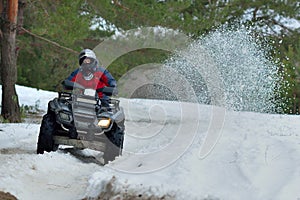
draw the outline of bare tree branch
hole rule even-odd
[[[113,3],[117,6],[123,9],[124,10],[129,10],[129,8],[122,5],[119,1],[115,0],[113,0]]]
[[[274,19],[271,19],[272,23],[279,26],[283,29],[288,31],[289,32],[294,32],[294,30],[293,30],[290,28],[289,28],[278,21]]]
[[[77,55],[79,52],[76,51],[67,47],[61,45],[55,42],[43,37],[31,32],[28,30],[22,27],[20,29],[22,30],[28,34],[33,36],[37,38],[47,42],[57,47],[64,49]]]
[[[253,11],[253,21],[256,20],[257,14],[257,13],[259,9],[257,6]]]

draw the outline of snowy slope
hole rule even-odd
[[[299,138],[300,128],[300,116],[295,116],[262,114],[258,113],[225,111],[221,108],[215,108],[210,106],[187,103],[136,99],[120,99],[126,114],[126,132],[124,152],[123,156],[106,166],[100,166],[94,163],[84,162],[68,153],[61,150],[36,156],[35,151],[39,128],[39,124],[28,123],[18,124],[0,124],[0,190],[11,193],[20,199],[60,199],[64,200],[81,199],[87,196],[94,197],[103,191],[108,190],[107,184],[112,183],[114,194],[134,191],[145,194],[161,196],[167,193],[173,195],[178,199],[202,199],[206,198],[215,199],[270,199],[275,200],[300,198],[300,142]],[[40,105],[46,105],[48,100],[57,95],[51,92],[33,90],[23,88],[18,92],[21,104],[34,106],[36,101],[40,100]],[[220,126],[217,132],[217,137],[213,137],[216,144],[207,156],[202,156],[200,152],[215,123],[216,116],[222,116],[216,124]],[[34,101],[29,102],[27,97],[23,99],[22,91],[35,97]],[[85,155],[96,153],[85,149]]]

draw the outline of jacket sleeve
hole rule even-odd
[[[109,71],[105,69],[103,72],[103,76],[102,74],[101,79],[107,86],[112,87],[117,87],[117,83],[113,76],[111,75]]]
[[[71,73],[66,79],[70,81],[75,82],[77,74],[78,74],[79,70],[80,69],[77,69]]]
[[[75,82],[77,74],[79,70],[78,68],[77,70],[73,71],[63,82],[62,80],[62,84],[65,90],[71,90],[74,88],[69,86],[67,86],[65,81],[68,81]]]
[[[99,83],[101,84],[98,84],[98,88],[101,88],[106,86],[110,87],[114,87],[115,88],[114,95],[117,95],[118,94],[117,87],[117,83],[113,76],[111,75],[109,71],[102,67],[99,68],[99,69],[101,73],[100,81]],[[103,99],[107,99],[109,98],[105,95],[101,93],[98,93],[99,97]]]

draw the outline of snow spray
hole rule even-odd
[[[159,27],[140,28],[116,34],[98,45],[94,50],[103,66],[107,67],[119,57],[132,51],[150,48],[171,52],[171,56],[163,63],[148,63],[134,67],[121,77],[118,82],[119,95],[126,98],[121,99],[121,105],[124,109],[127,123],[125,143],[123,153],[132,155],[127,157],[128,165],[118,166],[118,170],[131,173],[147,173],[164,168],[176,162],[190,147],[195,142],[201,142],[201,148],[199,152],[199,159],[204,159],[213,149],[221,135],[227,110],[273,113],[282,112],[280,94],[283,88],[283,77],[278,73],[280,65],[270,59],[267,53],[269,47],[260,41],[245,27],[232,28],[225,26],[197,39],[192,39],[181,32]],[[159,162],[149,162],[157,159],[161,158]],[[157,100],[144,100],[146,98]]]
[[[160,74],[163,75],[167,74],[167,76],[160,76],[157,80],[171,81],[170,85],[177,85],[176,78],[172,79],[168,72],[175,74],[184,78],[189,84],[196,99],[189,96],[181,97],[188,101],[195,101],[204,104],[211,104],[219,106],[223,106],[227,109],[238,111],[248,111],[268,113],[279,113],[283,112],[282,107],[284,100],[280,96],[280,92],[284,92],[286,84],[281,73],[279,71],[280,63],[276,63],[267,52],[272,50],[269,45],[258,37],[245,27],[241,26],[234,28],[228,26],[224,26],[212,32],[195,40],[185,49],[179,50],[167,60]]]

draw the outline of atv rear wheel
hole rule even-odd
[[[43,119],[41,125],[38,139],[37,148],[37,154],[43,154],[45,150],[46,151],[48,152],[52,151],[56,151],[58,149],[58,145],[56,144],[54,144],[53,136],[56,131],[57,124],[56,123],[54,113],[48,113],[43,116]]]
[[[116,160],[115,159],[116,157],[122,154],[123,145],[124,139],[124,131],[119,128],[116,124],[114,124],[110,132],[105,132],[105,134],[107,138],[106,145],[106,149],[103,156],[104,162],[104,164],[106,164],[110,161]]]

